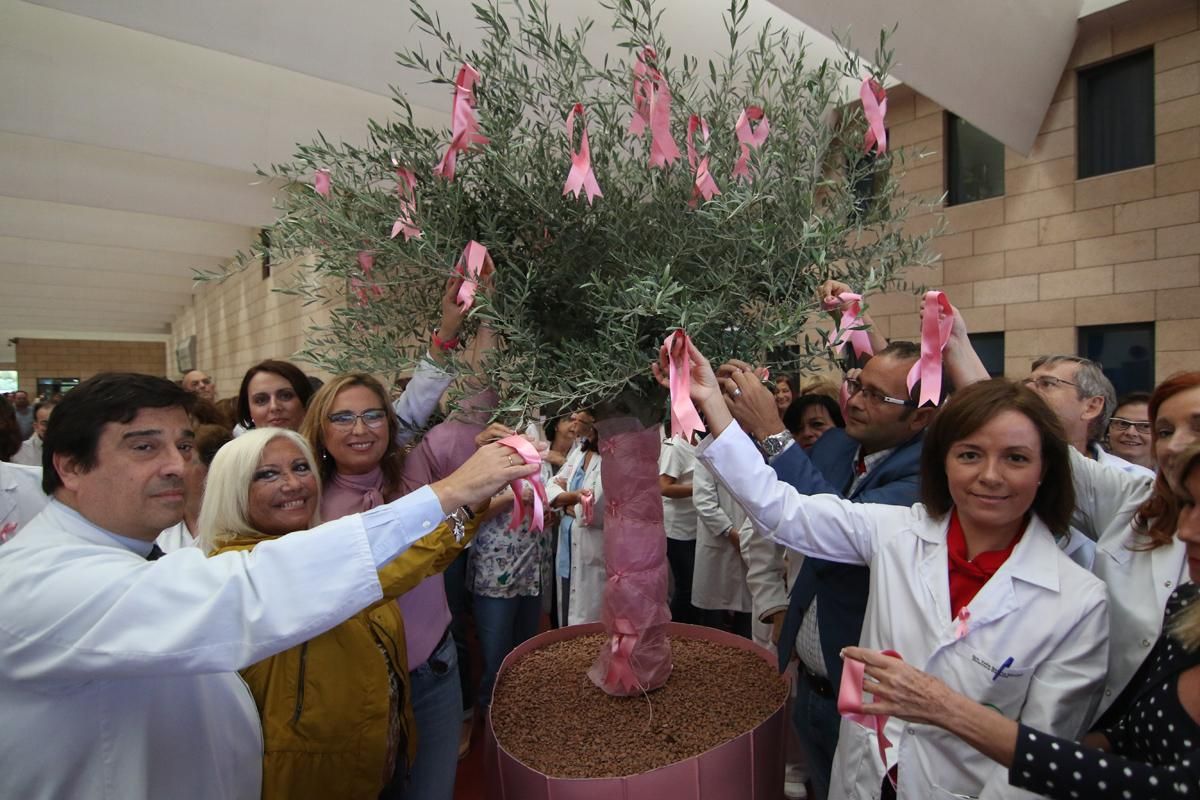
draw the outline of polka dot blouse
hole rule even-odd
[[[1134,698],[1127,714],[1114,726],[1103,731],[1112,745],[1111,754],[1020,726],[1014,761],[1009,771],[1010,784],[1051,798],[1099,800],[1153,800],[1157,798],[1200,798],[1200,728],[1179,702],[1177,685],[1180,673],[1200,663],[1200,652],[1188,653],[1181,645],[1163,633],[1137,677],[1143,684],[1130,692]],[[1195,584],[1186,584],[1175,591],[1167,605],[1166,618],[1195,601],[1200,590]]]

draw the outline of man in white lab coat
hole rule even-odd
[[[262,738],[254,702],[236,670],[316,636],[383,597],[376,571],[461,506],[483,500],[509,481],[532,471],[499,444],[483,448],[457,474],[388,505],[259,545],[252,553],[229,553],[209,559],[195,547],[156,559],[155,537],[183,516],[183,469],[191,456],[190,395],[170,381],[142,375],[106,374],[89,379],[70,392],[52,418],[44,444],[54,466],[42,478],[50,503],[14,540],[0,549],[0,702],[5,721],[0,734],[0,798],[259,798],[261,789]]]

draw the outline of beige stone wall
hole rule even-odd
[[[38,378],[76,378],[83,380],[97,373],[109,371],[136,372],[166,377],[166,345],[161,342],[47,339],[21,337],[15,346],[19,388],[34,395]]]
[[[276,292],[272,289],[291,286],[305,267],[300,261],[275,267],[270,277],[263,279],[260,265],[255,264],[219,283],[206,283],[198,286],[191,305],[174,320],[169,347],[171,378],[181,378],[175,367],[175,351],[180,342],[190,335],[196,335],[196,366],[212,375],[217,384],[218,397],[235,396],[246,369],[265,358],[291,359],[305,344],[306,331],[314,325],[328,322],[330,309],[314,305],[305,307],[302,297]],[[323,377],[328,376],[310,364],[299,364],[305,372]]]
[[[1156,373],[1158,381],[1179,369],[1200,369],[1200,3],[1196,0],[1136,0],[1082,21],[1076,46],[1030,155],[1006,151],[1004,196],[945,208],[946,232],[933,242],[942,264],[931,270],[913,270],[912,281],[944,289],[963,313],[972,331],[1005,331],[1006,374],[1025,376],[1033,356],[1050,352],[1076,352],[1076,326],[1156,321]],[[1076,69],[1148,47],[1154,46],[1156,161],[1153,165],[1083,180],[1076,180]],[[944,190],[944,109],[902,86],[889,95],[890,144],[932,153],[923,159],[910,159],[901,185],[908,191],[938,198]],[[919,335],[916,297],[892,294],[874,298],[870,309],[886,336],[915,339]],[[933,214],[911,220],[911,230],[929,229],[937,221]]]

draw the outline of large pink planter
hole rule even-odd
[[[765,721],[751,731],[699,755],[646,773],[620,777],[586,779],[549,777],[530,768],[503,749],[496,740],[490,713],[485,728],[485,751],[488,800],[779,800],[782,796],[786,718],[786,699]],[[702,639],[753,652],[775,667],[775,656],[747,639],[711,628],[671,622],[667,626],[667,634],[673,637]],[[529,652],[562,640],[605,632],[600,622],[548,631],[518,646],[503,662],[496,683],[503,682],[506,669]]]

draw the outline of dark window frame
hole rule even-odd
[[[1156,161],[1156,148],[1154,47],[1150,46],[1125,53],[1080,67],[1075,70],[1076,89],[1075,93],[1076,115],[1076,177],[1081,180],[1154,165]],[[1100,127],[1090,117],[1093,98],[1087,87],[1090,82],[1107,76],[1101,73],[1113,70],[1114,65],[1123,63],[1127,64],[1140,60],[1146,62],[1147,94],[1145,124],[1149,127],[1141,141],[1146,151],[1140,159],[1130,156],[1128,160],[1110,168],[1098,163],[1100,156],[1092,154],[1093,142],[1087,135]],[[1131,102],[1127,99],[1121,103],[1123,117],[1129,117],[1137,109],[1128,109]],[[1122,153],[1129,153],[1137,144],[1136,140],[1115,148]]]
[[[1118,398],[1132,391],[1152,391],[1155,385],[1157,329],[1155,321],[1142,321],[1130,323],[1101,324],[1076,327],[1076,352],[1080,355],[1098,362],[1105,374],[1114,385]],[[1144,331],[1148,334],[1147,355],[1148,368],[1140,382],[1132,384],[1128,380],[1136,370],[1137,361],[1130,361],[1114,364],[1110,358],[1106,360],[1101,353],[1095,352],[1089,346],[1089,338],[1098,333],[1134,333]]]
[[[969,121],[946,110],[943,115],[943,140],[945,144],[945,152],[943,176],[943,182],[946,192],[946,206],[950,207],[1002,197],[1006,195],[1005,174],[1005,148],[1002,142],[993,139],[1000,149],[1000,192],[982,197],[968,199],[957,197],[955,192],[957,176],[955,172],[958,137],[955,133],[955,121],[960,120],[971,126]],[[986,136],[987,134],[976,128]]]

